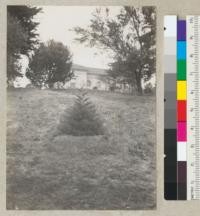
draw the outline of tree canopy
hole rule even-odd
[[[41,8],[26,6],[8,6],[7,9],[8,13],[7,14],[7,80],[9,81],[13,81],[16,77],[20,76],[24,76],[21,74],[19,62],[21,55],[25,55],[29,57],[31,53],[35,48],[38,44],[38,42],[36,30],[39,23],[34,21],[34,16],[41,11]]]
[[[73,73],[71,68],[72,66],[72,55],[69,50],[67,46],[65,46],[60,42],[56,42],[53,40],[51,40],[46,43],[41,43],[39,47],[35,52],[31,59],[30,60],[28,68],[26,74],[27,78],[30,79],[31,83],[36,86],[38,87],[42,87],[44,85],[48,85],[49,88],[53,87],[53,84],[57,82],[62,82],[64,83],[69,80],[73,77]]]
[[[86,29],[75,26],[74,30],[77,34],[77,38],[75,40],[86,45],[91,47],[95,46],[102,49],[112,51],[114,61],[110,63],[110,75],[114,78],[119,78],[120,76],[122,82],[127,83],[136,88],[139,93],[142,94],[141,79],[149,79],[154,72],[155,74],[155,36],[156,32],[155,17],[155,7],[147,7],[137,8],[124,6],[116,17],[110,16],[110,12],[109,8],[101,9],[103,8],[97,8],[93,15],[90,24]]]

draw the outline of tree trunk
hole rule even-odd
[[[141,77],[139,74],[136,78],[136,81],[137,91],[139,95],[143,95],[143,91],[141,83]]]
[[[48,85],[50,89],[52,89],[54,85],[54,83],[53,82],[49,82]]]
[[[10,88],[14,87],[14,81],[12,80],[7,80],[7,87]]]
[[[134,92],[135,88],[134,90],[134,84],[132,82],[131,87],[131,94],[133,95],[135,91]]]

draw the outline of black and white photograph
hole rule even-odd
[[[7,10],[7,124],[6,147],[6,200],[7,210],[156,210],[156,205],[156,8],[152,6],[135,7],[134,5],[124,6],[68,6],[8,5]]]

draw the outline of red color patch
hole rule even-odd
[[[187,113],[186,108],[186,100],[178,100],[177,103],[177,120],[178,122],[180,121],[184,121],[184,123],[187,119],[187,116],[186,111]]]

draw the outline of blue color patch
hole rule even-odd
[[[186,58],[186,41],[178,41],[177,44],[177,58],[178,60],[183,59],[185,60]]]

